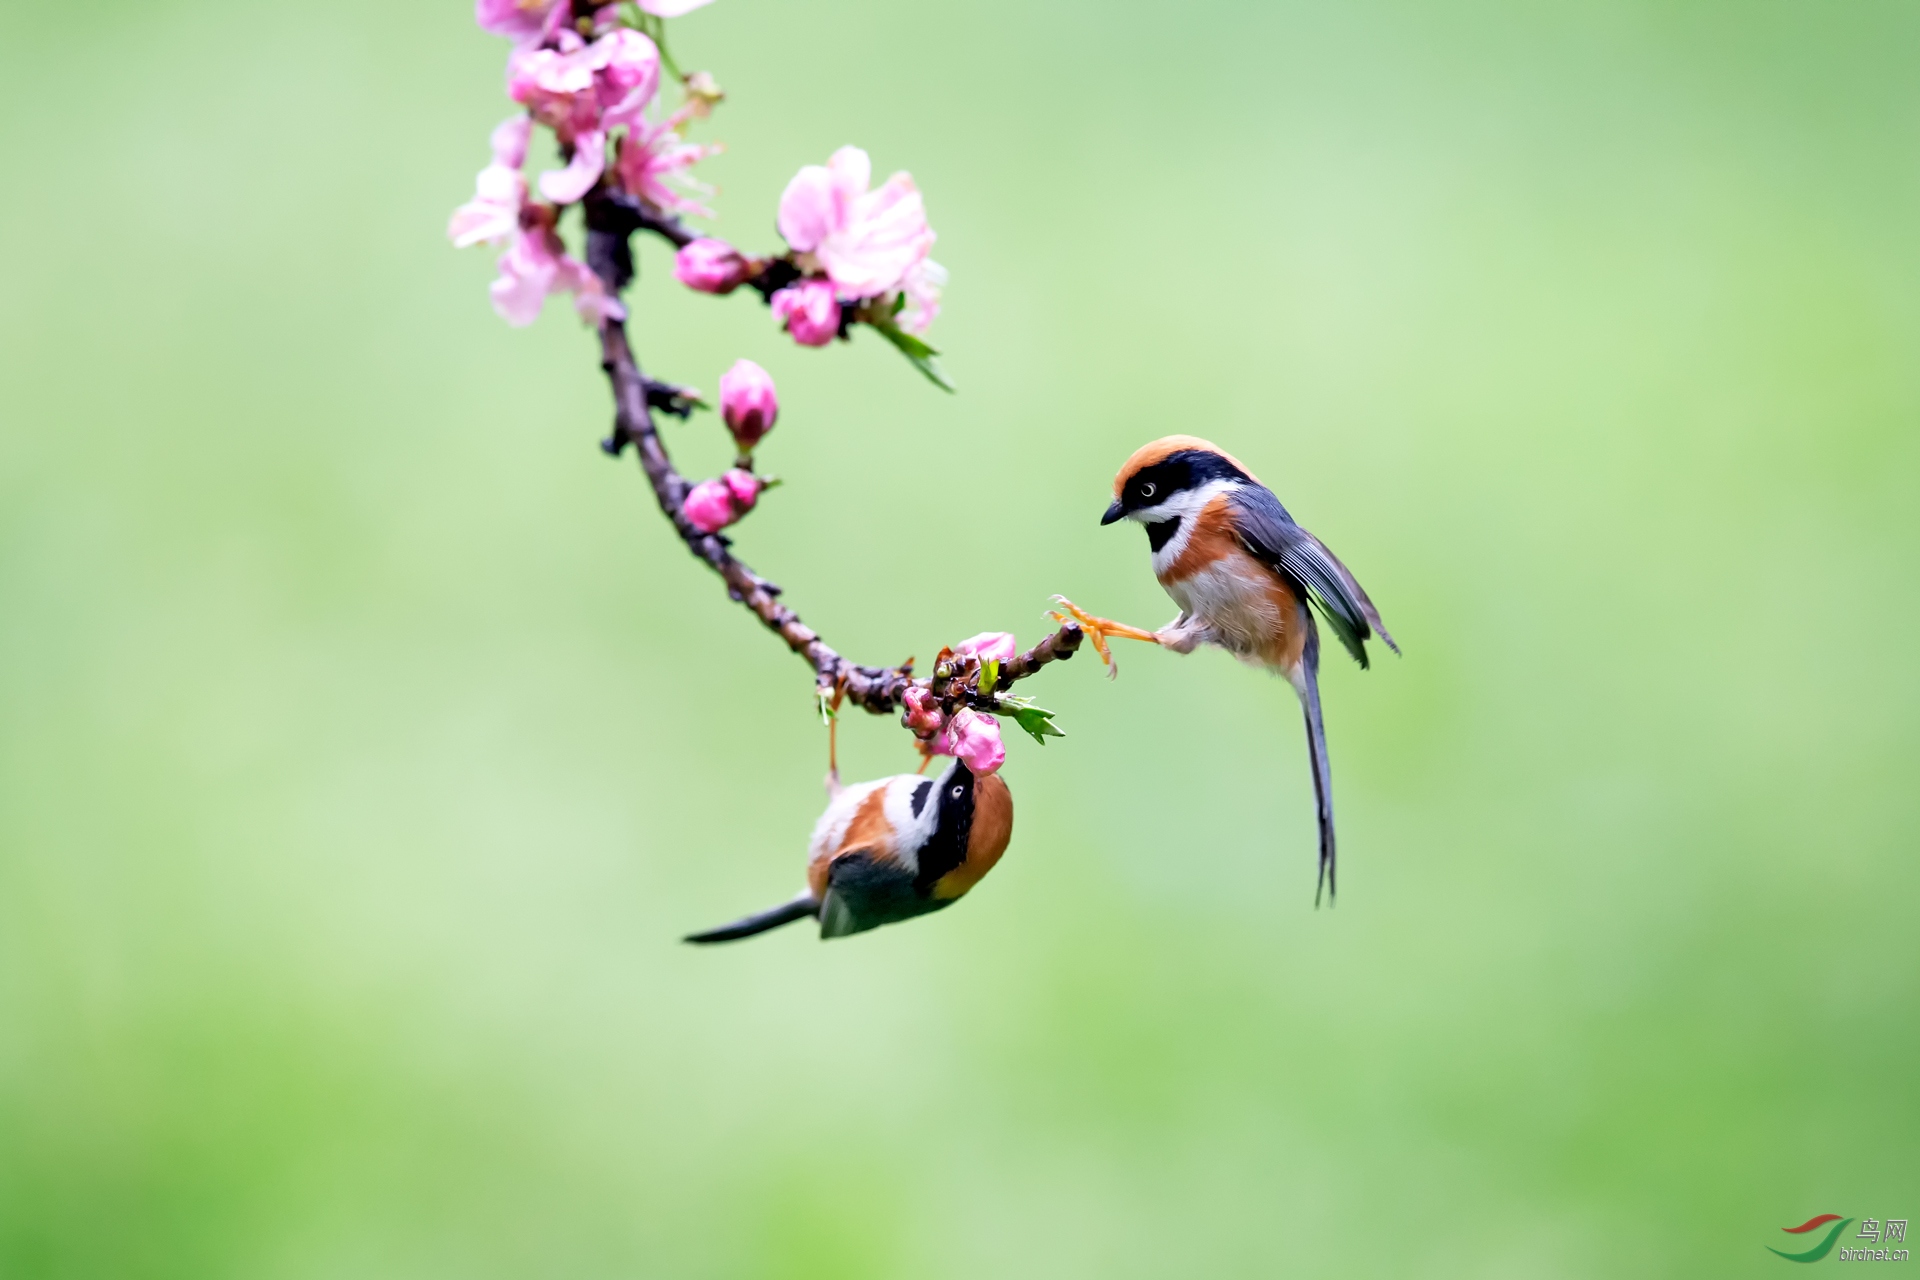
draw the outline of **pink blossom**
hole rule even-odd
[[[749,263],[732,245],[717,239],[699,238],[682,247],[675,257],[674,276],[683,284],[698,291],[716,294],[729,293],[743,283],[751,271]]]
[[[684,113],[677,113],[660,124],[633,123],[620,146],[615,168],[624,189],[664,211],[690,213],[710,218],[715,215],[708,209],[666,181],[679,174],[679,183],[706,192],[705,186],[694,182],[681,173],[698,161],[721,150],[718,146],[684,142],[676,129]]]
[[[870,191],[871,163],[865,151],[849,145],[834,153],[827,166],[804,166],[785,188],[779,207],[777,228],[796,252],[813,257],[847,301],[877,296],[899,288],[911,269],[926,256],[935,238],[927,223],[923,201],[910,175],[897,172],[878,189]]]
[[[771,311],[798,344],[808,346],[824,346],[838,334],[840,321],[840,303],[832,285],[825,280],[809,279],[776,291],[770,299]]]
[[[775,425],[779,409],[775,383],[769,374],[755,362],[744,358],[737,361],[719,380],[720,405],[723,418],[741,455],[747,454]]]
[[[980,634],[963,641],[954,647],[954,653],[960,656],[972,656],[982,662],[997,661],[1003,664],[1012,660],[1019,653],[1013,633],[995,632]]]
[[[689,522],[702,532],[713,534],[735,522],[754,506],[765,483],[749,472],[736,468],[730,470],[717,479],[704,480],[694,485],[683,502],[682,513]]]
[[[764,482],[751,472],[740,468],[731,468],[721,476],[741,513],[751,510],[764,486]]]
[[[494,34],[509,37],[522,44],[537,44],[554,32],[571,10],[570,0],[475,0],[475,19],[480,28]]]
[[[898,317],[899,326],[910,333],[924,334],[939,313],[942,293],[949,276],[947,269],[930,258],[922,258],[907,274],[902,283],[906,304]]]
[[[930,735],[942,729],[942,718],[939,704],[928,689],[918,685],[910,685],[902,698],[906,707],[905,724],[917,735]]]
[[[931,748],[934,754],[957,756],[976,777],[984,777],[997,771],[1004,762],[1005,750],[997,720],[992,716],[963,707],[955,713],[944,730],[936,737]]]
[[[605,289],[598,277],[582,263],[567,254],[557,234],[544,221],[534,217],[531,225],[520,228],[499,262],[500,275],[489,288],[495,310],[514,327],[525,326],[537,319],[547,296],[555,292],[573,293],[579,314],[590,323],[625,317],[624,307]]]
[[[490,138],[495,160],[477,174],[475,198],[455,211],[450,221],[448,233],[455,246],[464,248],[480,242],[500,242],[515,231],[528,192],[522,170],[532,121],[524,114],[510,118],[495,128]]]
[[[560,143],[573,149],[567,168],[541,174],[539,186],[543,196],[556,203],[577,202],[604,172],[607,131],[622,125],[640,126],[642,113],[657,91],[660,65],[657,47],[644,34],[619,27],[589,44],[569,28],[559,31],[555,48],[519,48],[508,58],[508,91],[510,98],[527,106],[537,120],[553,129]]]

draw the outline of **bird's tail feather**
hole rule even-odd
[[[736,940],[756,935],[798,920],[817,917],[821,903],[809,892],[802,892],[790,901],[723,926],[699,933],[688,935],[682,941],[695,944],[710,944]]]
[[[1319,906],[1323,891],[1330,906],[1337,895],[1336,843],[1332,799],[1330,766],[1317,679],[1317,647],[1310,638],[1309,650],[1298,667],[1295,681],[1303,709],[1316,798],[1319,835],[1319,876],[1316,888],[1315,906]]]

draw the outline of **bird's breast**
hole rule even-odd
[[[1228,553],[1241,551],[1226,492],[1213,495],[1196,510],[1185,513],[1171,523],[1170,535],[1160,538],[1150,537],[1154,571],[1164,587],[1171,591],[1171,582],[1186,579],[1212,564]]]
[[[1245,551],[1236,538],[1228,545],[1216,547],[1211,557],[1197,557],[1184,575],[1177,564],[1172,572],[1160,575],[1161,584],[1182,610],[1205,627],[1208,640],[1245,660],[1287,672],[1300,660],[1309,624],[1301,600],[1284,578]]]

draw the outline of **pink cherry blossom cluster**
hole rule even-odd
[[[476,0],[475,15],[480,28],[515,41],[507,63],[507,95],[526,109],[493,132],[493,161],[478,176],[474,199],[454,212],[448,232],[456,246],[506,243],[491,292],[495,308],[511,325],[530,325],[551,293],[571,294],[582,317],[590,322],[624,318],[624,309],[592,272],[568,252],[557,230],[561,212],[604,182],[665,212],[708,213],[695,199],[669,183],[717,148],[684,142],[680,132],[691,119],[706,115],[717,95],[709,80],[688,79],[686,101],[677,111],[650,120],[661,81],[661,52],[653,37],[626,24],[619,4],[595,8],[580,18],[574,0]],[[535,201],[523,172],[533,124],[550,129],[566,164],[540,174]],[[637,9],[656,20],[685,13],[709,0],[642,0]]]
[[[507,63],[507,94],[526,111],[495,130],[493,162],[480,172],[474,199],[455,212],[448,232],[456,244],[507,243],[493,291],[496,309],[513,325],[530,324],[551,292],[571,293],[583,319],[625,319],[621,305],[579,260],[569,255],[557,231],[561,211],[604,190],[632,200],[654,217],[714,216],[690,194],[689,168],[719,148],[683,139],[688,123],[707,116],[723,95],[706,72],[680,77],[684,104],[664,116],[656,106],[662,80],[664,23],[710,0],[642,0],[634,6],[578,0],[475,0],[478,25],[515,42]],[[938,314],[948,272],[928,255],[936,239],[912,175],[898,171],[875,188],[869,154],[844,145],[823,165],[804,165],[784,189],[775,220],[788,252],[770,257],[750,257],[725,241],[676,229],[675,277],[695,291],[726,295],[749,283],[765,297],[777,322],[800,346],[823,347],[860,322],[879,332],[937,384],[952,390],[924,336]],[[523,171],[532,126],[550,130],[564,164],[541,173],[531,189]]]
[[[925,754],[959,757],[977,777],[998,771],[1005,759],[1005,747],[997,717],[962,705],[948,714],[942,709],[941,700],[928,688],[914,684],[904,694],[905,711],[903,722],[920,740]],[[964,664],[970,661],[978,671],[988,663],[1003,664],[1011,662],[1019,652],[1013,633],[989,632],[970,637],[942,655],[942,664],[955,659]]]
[[[740,566],[719,534],[744,518],[778,480],[756,473],[754,453],[778,423],[781,407],[773,377],[755,361],[741,358],[719,378],[718,410],[734,444],[734,464],[717,477],[688,484],[668,459],[650,410],[684,418],[703,405],[697,393],[643,376],[630,346],[620,297],[634,272],[630,238],[638,229],[657,234],[675,246],[675,279],[696,292],[723,295],[747,288],[763,298],[780,327],[800,346],[823,347],[861,324],[882,335],[935,383],[952,390],[923,337],[939,312],[947,272],[929,256],[936,239],[914,178],[898,171],[876,186],[869,154],[851,145],[796,173],[781,195],[775,221],[786,250],[759,257],[685,228],[683,215],[711,218],[688,171],[719,147],[685,140],[690,124],[707,118],[724,95],[705,71],[682,76],[665,49],[666,23],[711,0],[474,0],[479,27],[509,40],[505,93],[520,110],[492,131],[490,163],[478,173],[473,198],[453,213],[447,233],[459,248],[485,243],[504,247],[490,291],[495,309],[512,325],[531,324],[554,293],[570,295],[581,316],[600,330],[602,362],[614,384],[617,415],[609,453],[635,443],[657,499],[691,549],[723,574],[742,601],[814,663],[821,688],[881,712],[905,703],[904,721],[927,755],[957,756],[979,777],[996,772],[1006,759],[999,715],[1039,740],[1060,734],[1049,713],[1003,690],[1044,663],[1071,656],[1081,633],[1069,628],[1035,648],[1010,676],[1000,672],[1020,656],[1012,633],[984,632],[941,652],[932,679],[912,680],[910,663],[888,671],[852,666],[776,600],[780,590]],[[559,162],[530,179],[526,167],[535,135],[551,138]],[[569,251],[562,228],[576,205],[587,234],[586,262]],[[679,87],[679,107],[662,105],[663,84]]]
[[[946,272],[927,256],[936,237],[928,225],[922,198],[910,174],[898,171],[877,189],[870,190],[872,167],[866,151],[848,145],[835,152],[826,166],[807,165],[788,183],[779,206],[777,227],[810,277],[791,288],[816,292],[828,285],[839,301],[852,303],[875,299],[900,299],[907,307],[901,327],[923,333],[936,315]],[[797,342],[816,345],[792,330]]]
[[[936,237],[928,225],[923,198],[909,173],[895,173],[876,189],[871,189],[872,161],[862,149],[848,145],[835,152],[826,166],[806,165],[790,181],[780,201],[776,225],[791,249],[785,260],[800,277],[769,293],[772,312],[799,345],[821,346],[842,335],[848,319],[860,319],[884,328],[893,326],[915,335],[924,333],[938,313],[947,271],[928,256]],[[676,260],[675,277],[697,291],[725,294],[749,280],[762,267],[722,240],[701,237],[682,248]]]

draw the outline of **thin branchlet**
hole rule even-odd
[[[691,553],[715,571],[727,585],[729,596],[744,605],[814,669],[816,687],[876,715],[898,710],[911,683],[928,688],[943,704],[993,710],[995,695],[1051,663],[1071,658],[1085,637],[1079,623],[1070,621],[1002,666],[992,690],[978,689],[978,665],[915,681],[910,660],[895,667],[865,666],[845,659],[779,599],[783,589],[760,576],[731,553],[729,538],[700,531],[681,511],[691,485],[673,465],[654,423],[653,410],[683,415],[689,395],[681,388],[648,379],[640,368],[622,320],[606,319],[599,324],[603,368],[611,385],[615,409],[613,435],[602,446],[616,455],[631,444],[662,512]],[[652,231],[679,248],[696,237],[678,220],[629,195],[601,187],[586,196],[584,212],[589,234],[588,263],[611,293],[618,293],[633,277],[630,236],[638,230]],[[762,288],[792,266],[776,259],[748,284],[767,297],[777,285]]]

